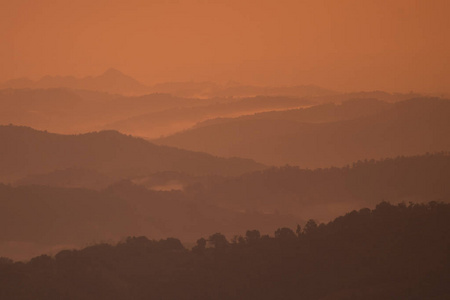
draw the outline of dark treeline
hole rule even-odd
[[[449,299],[450,290],[450,204],[431,202],[427,204],[392,205],[382,201],[374,210],[366,209],[351,212],[327,224],[318,224],[311,220],[302,228],[298,227],[295,232],[288,228],[279,228],[273,236],[260,235],[259,231],[251,230],[229,241],[220,232],[199,240],[192,250],[185,249],[179,240],[172,238],[156,241],[141,237],[130,237],[116,245],[100,244],[80,250],[64,250],[52,257],[44,255],[36,257],[25,263],[12,261],[6,258],[0,259],[0,299],[96,299],[278,299]]]

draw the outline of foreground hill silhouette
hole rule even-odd
[[[220,232],[200,240],[191,251],[184,248],[179,240],[172,238],[156,241],[141,237],[131,237],[116,245],[100,244],[80,250],[64,250],[52,257],[44,255],[34,258],[26,263],[15,263],[5,258],[0,261],[0,295],[2,299],[84,299],[88,300],[117,299],[251,299],[423,299],[445,300],[450,296],[450,258],[448,250],[450,246],[450,205],[439,203],[399,205],[395,206],[382,202],[374,210],[363,209],[349,213],[325,225],[309,221],[302,230],[298,227],[295,234],[290,228],[279,228],[273,237],[259,234],[258,230],[249,230],[244,237],[238,237],[230,243]]]
[[[235,175],[264,168],[262,165],[249,160],[235,158],[231,159],[218,158],[207,154],[197,153],[169,147],[158,146],[142,139],[124,135],[114,131],[107,131],[76,135],[62,135],[33,130],[27,127],[7,126],[0,126],[0,140],[4,146],[0,148],[0,179],[5,180],[17,179],[35,173],[47,173],[58,169],[75,168],[85,168],[92,169],[113,177],[120,177],[134,176],[161,171],[180,171],[193,174],[210,174]]]
[[[369,158],[379,159],[385,157],[393,157],[399,155],[415,155],[427,152],[444,151],[450,150],[450,101],[436,98],[418,98],[392,104],[390,108],[376,111],[372,114],[348,120],[317,123],[305,122],[308,111],[315,114],[316,108],[305,109],[304,116],[297,121],[291,118],[283,119],[264,118],[258,119],[237,119],[232,121],[191,129],[156,141],[157,143],[197,151],[201,151],[226,157],[236,156],[254,159],[269,165],[282,165],[287,164],[298,165],[305,168],[311,168],[335,166],[342,166],[358,160]]]

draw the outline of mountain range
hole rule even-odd
[[[178,97],[193,98],[242,97],[252,97],[261,95],[268,96],[289,96],[293,97],[318,96],[325,96],[337,94],[336,92],[312,85],[291,86],[281,87],[262,87],[258,86],[244,85],[237,83],[230,83],[223,85],[212,82],[169,82],[156,84],[152,86],[146,85],[114,68],[110,68],[103,73],[97,76],[90,76],[79,78],[72,76],[53,76],[47,75],[36,81],[26,78],[22,78],[12,79],[0,84],[0,89],[5,89],[9,88],[16,89],[30,88],[35,89],[62,88],[76,89],[107,92],[112,94],[133,95],[140,95],[154,93],[167,93]]]

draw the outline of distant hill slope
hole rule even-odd
[[[124,135],[114,131],[97,132],[79,135],[61,135],[38,131],[26,127],[8,126],[0,126],[0,179],[18,179],[34,173],[44,173],[59,169],[74,168],[86,168],[95,170],[110,176],[126,176],[152,173],[159,171],[180,171],[192,174],[210,174],[235,175],[264,168],[262,165],[250,160],[234,158],[230,159],[219,158],[203,153],[197,153],[169,147],[155,145],[145,140]]]
[[[307,123],[295,121],[295,118],[279,119],[237,119],[229,122],[192,129],[154,141],[157,143],[197,151],[201,151],[225,157],[235,156],[249,158],[271,165],[282,165],[287,164],[298,165],[304,168],[310,168],[336,166],[341,166],[361,159],[372,158],[376,159],[401,155],[414,155],[430,152],[450,150],[450,101],[436,98],[419,98],[395,103],[389,108],[359,118],[335,122],[318,123]]]
[[[191,198],[202,203],[206,201],[215,205],[235,210],[290,213],[303,218],[316,218],[322,220],[329,220],[346,211],[372,206],[381,201],[389,201],[393,203],[403,202],[430,201],[441,201],[450,202],[450,186],[448,182],[450,175],[450,153],[439,153],[419,156],[390,158],[377,161],[372,160],[356,162],[348,167],[311,170],[288,166],[277,168],[272,168],[247,174],[234,178],[228,178],[209,183],[193,184],[185,188],[186,193],[190,194]]]

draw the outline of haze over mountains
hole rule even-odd
[[[280,87],[276,88],[243,86],[238,84],[230,84],[222,87],[212,83],[168,83],[149,88],[117,70],[111,69],[101,75],[79,79],[72,77],[47,77],[31,84],[28,80],[10,81],[5,83],[0,91],[0,124],[10,124],[28,126],[37,129],[66,134],[72,134],[111,129],[125,133],[153,139],[170,135],[189,128],[208,119],[233,117],[260,112],[291,109],[325,103],[339,103],[354,99],[376,99],[388,102],[395,102],[419,96],[415,94],[393,94],[379,91],[350,93],[338,93],[312,86],[296,87]],[[202,92],[202,89],[212,90],[208,93]],[[228,92],[222,92],[226,89],[233,89]]]
[[[181,98],[166,94],[151,94],[139,96],[123,96],[94,91],[69,89],[65,88],[54,88],[50,89],[10,89],[0,90],[0,105],[4,108],[0,113],[0,123],[29,126],[38,129],[61,133],[77,133],[107,129],[113,129],[132,134],[155,138],[177,132],[209,118],[235,116],[251,113],[279,109],[295,108],[315,104],[315,99],[291,98],[282,96],[243,98],[215,98],[211,99]]]

